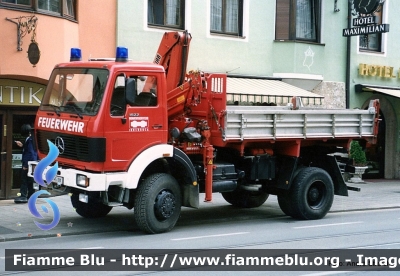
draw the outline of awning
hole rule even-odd
[[[256,104],[268,104],[273,103],[279,105],[289,103],[294,96],[301,97],[304,105],[318,105],[322,104],[323,96],[305,90],[283,82],[279,80],[248,78],[227,77],[227,102],[238,102],[242,103],[244,102]]]
[[[356,84],[355,87],[356,92],[365,92],[380,93],[395,97],[400,98],[400,87],[392,87],[382,86],[378,86],[363,84]]]

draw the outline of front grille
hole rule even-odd
[[[105,162],[105,138],[91,138],[61,133],[38,130],[36,133],[37,142],[39,151],[45,154],[48,154],[49,148],[47,141],[48,140],[53,143],[56,144],[57,137],[61,138],[64,143],[64,152],[60,151],[59,157],[75,160],[87,162]]]

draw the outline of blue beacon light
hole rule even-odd
[[[70,57],[70,61],[80,61],[82,60],[82,56],[81,49],[79,48],[71,48]]]
[[[116,52],[116,62],[123,62],[128,61],[128,49],[125,47],[117,47]]]

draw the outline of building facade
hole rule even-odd
[[[0,199],[15,197],[19,191],[21,168],[21,149],[15,144],[14,140],[22,140],[20,132],[22,124],[27,123],[33,124],[36,112],[47,84],[47,80],[55,64],[69,60],[70,48],[77,47],[84,49],[82,58],[87,59],[91,56],[111,56],[115,54],[115,43],[116,1],[112,0],[6,0],[0,0],[0,19],[3,20],[0,30],[1,41],[0,64],[0,121],[2,125],[0,139],[1,154],[0,163]]]
[[[187,69],[226,73],[231,77],[279,80],[293,86],[324,97],[321,107],[336,108],[366,108],[370,99],[379,99],[381,103],[381,130],[377,145],[365,145],[370,160],[368,177],[400,178],[400,145],[398,137],[400,115],[398,110],[400,78],[400,53],[397,49],[399,39],[396,35],[398,9],[393,0],[367,2],[384,3],[374,13],[374,24],[390,24],[389,32],[378,34],[343,36],[343,30],[355,27],[353,20],[359,17],[354,7],[362,5],[364,1],[288,0],[117,0],[0,0],[0,15],[4,20],[1,30],[3,50],[0,55],[0,119],[3,124],[1,139],[2,152],[0,181],[0,199],[14,196],[18,190],[19,153],[12,141],[18,138],[21,123],[32,122],[53,65],[68,60],[70,47],[81,47],[84,59],[91,57],[113,57],[116,45],[129,48],[129,59],[153,62],[163,32],[188,30],[192,36]],[[241,92],[245,94],[256,88],[239,83]],[[306,104],[313,105],[312,96]]]
[[[200,69],[204,71],[221,72],[236,75],[245,75],[274,77],[309,91],[315,91],[325,97],[324,105],[328,107],[344,107],[345,100],[344,95],[346,75],[344,70],[346,62],[346,39],[341,38],[342,29],[347,26],[346,11],[340,13],[334,12],[333,5],[328,5],[327,1],[315,0],[311,1],[289,0],[268,1],[258,0],[185,0],[144,0],[133,3],[128,0],[122,0],[118,2],[117,33],[117,44],[127,46],[130,50],[130,57],[135,60],[153,61],[161,36],[165,31],[178,30],[189,30],[192,36],[189,58],[188,69]],[[346,10],[348,6],[344,5],[342,9]],[[289,24],[289,20],[298,24]]]
[[[400,174],[399,137],[400,109],[398,108],[400,103],[400,77],[399,73],[400,63],[400,53],[398,50],[398,44],[400,40],[398,36],[397,29],[399,22],[398,16],[400,9],[397,2],[392,0],[384,1],[370,1],[374,4],[379,2],[383,2],[378,9],[369,15],[358,14],[353,9],[352,23],[352,28],[357,27],[354,21],[363,18],[374,17],[375,24],[364,24],[360,27],[390,25],[387,32],[360,35],[351,37],[351,61],[349,67],[349,88],[350,106],[353,108],[366,108],[370,99],[379,99],[381,107],[381,116],[380,129],[378,141],[378,146],[371,149],[367,148],[367,155],[374,156],[371,164],[373,170],[378,171],[377,177],[392,178],[400,179]]]
[[[353,28],[353,19],[360,17],[354,7],[363,7],[365,1],[355,0],[341,1],[305,0],[277,0],[273,1],[251,0],[147,0],[139,1],[119,0],[117,14],[117,44],[127,46],[130,50],[130,57],[135,60],[153,61],[162,34],[166,31],[177,30],[188,30],[192,36],[188,65],[188,69],[198,69],[211,72],[222,72],[234,75],[245,75],[275,77],[287,83],[324,96],[323,107],[334,108],[367,108],[370,99],[381,99],[381,130],[377,145],[364,145],[370,162],[366,177],[400,178],[399,141],[397,134],[399,127],[399,113],[395,107],[399,100],[397,94],[380,93],[380,91],[364,89],[359,93],[356,84],[398,87],[399,73],[393,69],[392,77],[385,77],[384,73],[376,74],[371,68],[379,67],[398,68],[397,62],[400,61],[400,53],[396,49],[398,39],[395,32],[398,23],[396,7],[393,0],[379,1],[367,1],[369,5],[382,5],[372,13],[376,20],[375,24],[383,24],[390,23],[390,31],[382,34],[358,35],[346,37],[342,34],[345,28]]]

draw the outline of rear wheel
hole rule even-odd
[[[322,169],[314,167],[308,167],[302,169],[295,178],[288,193],[281,196],[281,199],[278,195],[278,201],[284,213],[298,219],[305,219],[309,220],[320,219],[324,217],[330,209],[333,203],[334,191],[332,179],[326,171]]]
[[[225,200],[229,203],[236,207],[245,208],[255,208],[260,206],[265,203],[269,196],[269,194],[261,191],[236,190],[235,191],[229,192],[223,192],[222,195]]]
[[[77,213],[81,216],[87,218],[97,218],[106,216],[112,209],[112,207],[103,204],[99,202],[93,201],[95,200],[89,197],[89,199],[88,203],[86,203],[79,201],[79,194],[73,194],[71,196],[71,202]]]
[[[134,209],[134,217],[136,222],[141,230],[148,233],[160,233],[170,231],[175,225],[180,215],[181,207],[181,197],[180,188],[175,178],[168,174],[158,173],[149,176],[140,185],[136,193]]]

